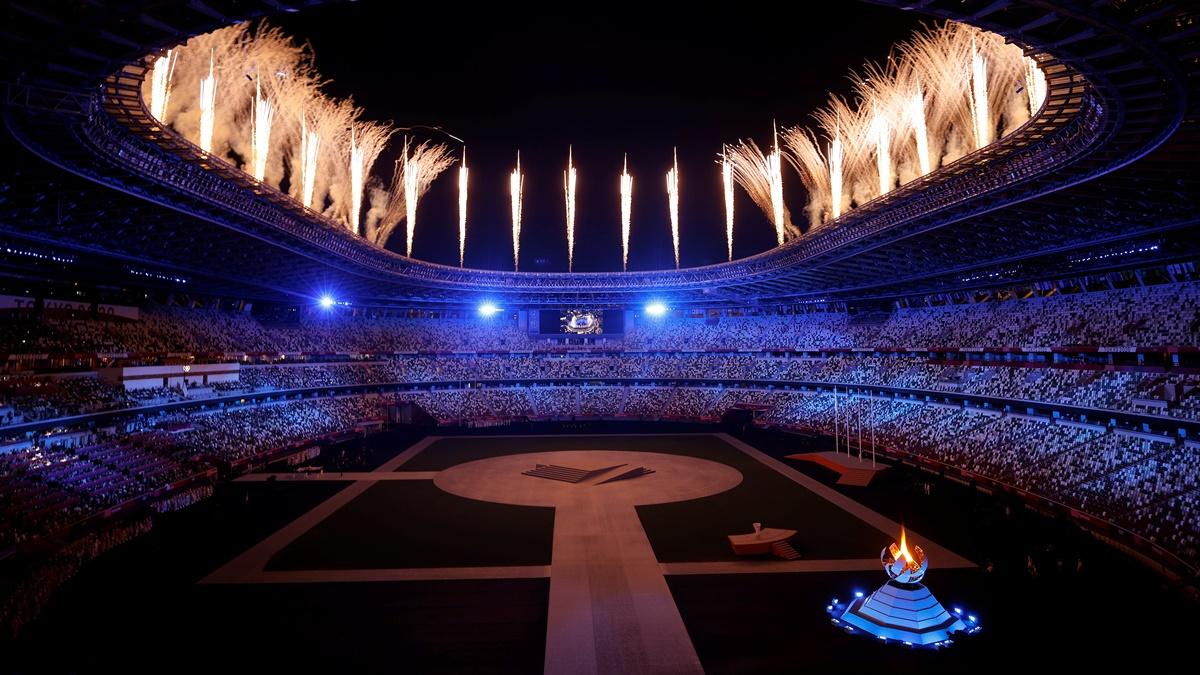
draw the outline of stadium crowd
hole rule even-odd
[[[799,313],[748,313],[732,311],[717,315],[682,311],[661,320],[631,321],[623,338],[609,338],[601,345],[604,349],[666,351],[769,350],[1010,348],[1041,349],[1069,346],[1200,347],[1200,283],[1173,284],[935,306],[900,308],[883,316],[858,317],[845,312],[816,310]],[[559,343],[531,335],[505,314],[490,318],[425,318],[349,316],[337,311],[308,313],[289,323],[262,322],[246,312],[155,306],[142,309],[138,321],[70,316],[17,317],[0,324],[0,351],[10,354],[102,354],[106,355],[219,354],[374,354],[404,352],[557,351]]]
[[[883,386],[923,391],[946,392],[1200,421],[1200,373],[1108,368],[1091,366],[995,361],[944,361],[924,354],[837,352],[825,355],[780,357],[769,353],[582,353],[574,354],[411,355],[353,362],[242,366],[238,381],[214,385],[212,395],[232,396],[249,393],[352,385],[507,381],[678,380]],[[0,380],[0,392],[12,392],[0,402],[0,428],[18,423],[178,401],[188,398],[188,390],[160,388],[128,391],[90,376],[39,380],[24,375],[13,386]]]
[[[1102,414],[1087,416],[1106,423],[1076,423],[1009,412],[917,401],[909,396],[850,397],[842,386],[871,385],[925,393],[945,392],[1200,420],[1200,375],[1182,369],[1105,367],[1094,363],[947,359],[936,347],[1045,347],[1065,344],[1200,347],[1197,286],[1180,285],[899,310],[877,321],[861,321],[840,312],[704,317],[634,322],[623,342],[600,349],[567,350],[533,339],[510,320],[371,318],[313,314],[290,326],[272,326],[244,313],[157,307],[143,311],[138,321],[32,318],[0,323],[0,338],[7,353],[96,351],[108,354],[168,354],[243,360],[239,380],[213,386],[217,394],[233,396],[218,403],[130,416],[120,423],[76,433],[70,442],[18,434],[9,436],[13,450],[0,455],[0,548],[60,531],[94,514],[136,501],[167,511],[203,497],[212,467],[231,465],[379,418],[387,401],[411,401],[443,423],[591,417],[715,420],[736,404],[759,406],[764,424],[854,435],[866,430],[873,442],[1016,486],[1126,526],[1196,564],[1200,518],[1196,443],[1113,429]],[[188,389],[125,390],[87,373],[34,375],[19,372],[0,375],[0,427],[187,399]],[[273,392],[371,384],[401,384],[400,391],[338,396]],[[843,395],[801,390],[790,383],[837,385]],[[267,392],[274,401],[240,405],[236,396]],[[242,359],[247,354],[293,355],[289,359]]]

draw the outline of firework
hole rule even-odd
[[[573,255],[575,240],[576,196],[576,184],[577,180],[575,168],[573,164],[571,148],[569,146],[568,163],[567,168],[564,174],[564,185],[566,205],[566,227],[568,250],[568,270],[573,271]]]
[[[199,106],[200,110],[199,146],[204,153],[212,153],[215,118],[215,107],[216,85],[217,81],[214,72],[214,64],[215,54],[210,53],[209,70],[208,75],[200,80]]]
[[[836,135],[830,145],[829,156],[829,182],[831,194],[832,216],[835,219],[841,216],[843,197],[844,151],[841,136]]]
[[[406,137],[404,146],[403,181],[406,210],[406,255],[411,257],[415,232],[417,205],[420,187],[418,170],[416,166],[410,163],[408,149],[409,145]]]
[[[781,155],[779,149],[777,130],[773,130],[773,150],[767,157],[767,170],[770,187],[770,197],[772,221],[777,235],[777,245],[783,245],[785,237],[785,228],[789,225],[786,210],[783,199]]]
[[[365,237],[380,247],[385,246],[400,223],[407,220],[410,209],[415,214],[416,204],[436,178],[455,162],[446,145],[440,144],[432,145],[427,141],[413,148],[406,143],[405,157],[396,161],[389,190],[377,189],[373,191],[372,208],[365,222]],[[408,183],[415,180],[415,189]]]
[[[1047,84],[1045,74],[1040,68],[1035,59],[1026,57],[1024,61],[1026,67],[1025,76],[1025,87],[1031,116],[1035,115],[1044,103],[1047,93]]]
[[[628,258],[631,229],[631,222],[633,178],[627,171],[627,155],[626,153],[622,173],[619,180],[619,189],[621,204],[621,228],[623,263],[623,270],[628,271]]]
[[[778,244],[799,235],[783,200],[782,163],[784,156],[797,170],[808,197],[806,212],[810,230],[915,178],[927,174],[1019,127],[1043,106],[1047,93],[1046,74],[1015,45],[1005,44],[1003,38],[966,25],[945,23],[923,30],[902,44],[880,65],[866,65],[849,100],[835,97],[817,113],[811,130],[783,129],[768,153],[745,141],[722,150],[722,187],[725,191],[727,256],[732,259],[733,182],[742,186],[775,227]],[[417,203],[431,181],[454,161],[442,146],[409,148],[393,173],[390,187],[370,172],[391,131],[391,126],[360,122],[363,110],[324,94],[311,50],[261,21],[231,26],[191,38],[186,44],[147,59],[150,69],[142,89],[151,115],[183,137],[196,140],[202,151],[241,167],[261,184],[288,189],[293,198],[382,246],[400,221],[407,223],[406,251],[411,254]],[[569,270],[573,270],[577,188],[573,153],[570,149],[564,180]],[[628,269],[632,181],[625,164],[620,177],[623,269]],[[675,265],[679,266],[678,220],[679,167],[676,161],[667,175]],[[460,265],[464,264],[467,167],[460,167]],[[519,263],[520,197],[523,175],[514,181],[514,264]]]
[[[511,214],[512,218],[512,237],[514,261],[514,270],[519,270],[519,259],[522,205],[523,176],[521,172],[519,152],[518,150],[516,167],[510,175]]]
[[[890,149],[890,141],[887,118],[876,111],[873,116],[871,128],[871,133],[875,148],[879,185],[879,194],[883,195],[890,191],[892,184]]]
[[[887,194],[894,186],[899,167],[897,160],[912,152],[912,147],[904,142],[910,130],[909,117],[911,98],[907,74],[900,70],[893,54],[888,57],[887,68],[868,63],[864,76],[854,76],[856,93],[864,105],[860,107],[860,113],[866,115],[869,107],[869,116],[864,120],[866,124],[866,139],[860,151],[874,155],[875,180],[869,189],[860,190],[862,200]]]
[[[394,131],[385,125],[374,123],[356,123],[351,124],[349,131],[349,148],[350,202],[347,225],[352,232],[359,233],[362,222],[361,217],[367,177],[376,160]]]
[[[781,245],[788,234],[797,236],[798,230],[791,222],[789,213],[783,201],[781,155],[777,147],[765,155],[753,140],[740,142],[729,150],[726,156],[732,167],[733,178],[746,192],[769,220],[776,231],[777,243]]]
[[[853,106],[837,96],[814,114],[824,140],[812,131],[796,128],[783,131],[787,159],[797,170],[809,197],[807,208],[811,227],[839,217],[853,205],[866,202],[988,143],[997,136],[1022,124],[1045,97],[1036,64],[1031,65],[1014,45],[1005,45],[1002,38],[968,26],[949,23],[920,33],[898,47],[882,66],[867,64],[863,76],[854,76],[855,98]],[[735,175],[769,217],[762,173],[767,157],[745,143],[734,149]],[[1027,95],[1020,95],[1022,77],[1026,78]]]
[[[260,81],[256,80],[255,95],[252,124],[252,143],[251,141],[253,174],[256,181],[262,182],[265,177],[267,161],[269,155],[271,131],[274,115],[274,109],[269,100],[262,96],[261,85]]]
[[[829,142],[827,169],[830,193],[830,213],[832,218],[837,218],[846,211],[851,201],[851,189],[857,183],[863,168],[868,165],[870,149],[869,136],[869,117],[851,109],[844,99],[832,96],[828,105],[814,115],[822,127]]]
[[[361,208],[362,190],[364,178],[365,158],[363,149],[358,143],[353,130],[351,132],[349,167],[351,179],[352,200],[349,225],[352,232],[357,230]]]
[[[830,194],[828,169],[825,154],[821,149],[821,145],[812,132],[806,129],[797,127],[783,129],[783,140],[786,151],[784,155],[799,175],[801,183],[809,196],[807,208],[810,228],[818,226],[825,220]],[[732,165],[730,165],[727,191],[732,192]],[[727,204],[731,203],[731,196],[726,197]]]
[[[177,53],[173,50],[168,50],[166,55],[155,58],[151,74],[151,94],[149,104],[151,115],[156,119],[161,121],[165,120],[167,107],[171,91],[171,82],[173,73],[177,60]]]
[[[970,85],[970,100],[976,149],[981,148],[991,142],[991,133],[990,112],[988,101],[987,59],[979,50],[977,46],[973,40],[972,45],[971,76]]]
[[[679,240],[679,200],[680,178],[677,156],[677,149],[673,153],[673,167],[667,172],[666,177],[670,223],[676,269],[680,267]]]
[[[728,260],[732,262],[733,254],[734,203],[734,187],[733,166],[728,158],[726,149],[723,145],[722,154],[722,181],[726,220],[726,233]]]
[[[925,99],[918,80],[914,84],[915,90],[909,99],[908,106],[909,122],[913,130],[916,150],[921,175],[926,175],[933,169],[930,156],[928,134],[925,119]]]
[[[314,203],[315,185],[319,155],[320,141],[320,136],[315,130],[311,129],[306,116],[301,117],[301,143],[300,147],[301,165],[301,184],[302,204],[307,208],[313,208]]]
[[[464,265],[465,253],[466,229],[467,213],[468,179],[468,170],[465,155],[465,147],[464,145],[458,180],[458,196],[459,218],[458,226],[459,238],[460,268]]]

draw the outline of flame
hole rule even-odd
[[[914,572],[918,571],[921,566],[921,562],[917,557],[923,557],[919,547],[915,547],[917,552],[916,554],[910,551],[907,545],[906,531],[902,525],[900,541],[898,547],[895,542],[888,547],[894,561],[903,562],[904,567]]]
[[[904,558],[907,565],[911,566],[913,564],[914,560],[907,547],[906,540],[906,532],[904,527],[902,525],[899,550],[895,554],[896,559]]]

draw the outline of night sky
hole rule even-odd
[[[271,20],[296,38],[310,41],[331,96],[352,96],[371,119],[391,120],[398,126],[435,125],[466,141],[471,177],[466,263],[471,268],[512,269],[508,181],[519,148],[526,177],[521,259],[523,271],[567,271],[563,178],[568,145],[573,145],[578,177],[575,271],[621,270],[618,176],[625,151],[634,180],[630,270],[673,267],[665,185],[673,145],[678,147],[681,176],[680,232],[683,267],[724,261],[724,208],[716,157],[723,143],[749,137],[768,145],[773,118],[783,125],[806,123],[830,92],[849,93],[848,70],[886,57],[891,45],[915,31],[924,17],[857,2],[804,3],[787,15],[755,8],[729,14],[692,11],[673,22],[658,8],[620,10],[613,5],[576,5],[567,15],[482,13],[456,4],[400,13],[393,2],[375,1],[308,9]],[[439,177],[419,206],[414,257],[457,265],[457,171],[453,168]],[[755,254],[775,244],[772,225],[739,189],[735,210],[735,258]],[[803,220],[804,193],[790,166],[784,176],[788,204],[796,221]],[[389,173],[396,152],[380,157],[375,174]],[[450,140],[431,131],[417,130],[417,137]],[[390,248],[403,251],[403,234],[392,238]]]

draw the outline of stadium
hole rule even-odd
[[[0,148],[0,671],[18,673],[252,670],[555,673],[845,672],[1164,667],[1192,661],[1200,575],[1200,6],[1167,0],[895,0],[687,12],[634,8],[402,7],[380,1],[216,0],[72,3],[7,1],[0,28],[4,128]]]

